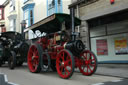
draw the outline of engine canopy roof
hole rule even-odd
[[[34,31],[34,33],[37,29],[38,30],[42,32],[49,33],[53,33],[61,30],[62,23],[65,22],[66,29],[70,29],[71,27],[70,28],[71,24],[71,16],[68,14],[60,13],[56,13],[40,21],[25,29],[24,32],[26,32],[30,30]],[[75,23],[74,21],[75,25],[76,26],[77,26],[81,24],[81,20],[75,17]]]

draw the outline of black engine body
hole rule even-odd
[[[85,49],[85,47],[82,41],[81,40],[77,40],[75,41],[71,41],[66,44],[65,48],[70,50],[73,54],[74,56],[79,57],[81,52]]]

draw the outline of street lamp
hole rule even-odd
[[[23,37],[23,39],[25,39],[25,35],[24,30],[26,28],[26,24],[27,24],[25,20],[22,20],[21,25],[21,33]]]

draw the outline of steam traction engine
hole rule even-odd
[[[26,32],[30,30],[37,31],[35,30],[39,30],[46,33],[46,35],[41,37],[38,37],[38,40],[30,46],[28,53],[28,66],[30,71],[34,73],[37,73],[41,71],[41,70],[46,71],[51,67],[52,70],[54,71],[58,70],[57,71],[60,77],[66,79],[71,77],[74,71],[74,69],[78,67],[80,71],[83,75],[87,75],[87,76],[91,75],[96,71],[97,67],[97,61],[96,57],[93,52],[89,51],[90,50],[85,50],[85,47],[82,41],[80,40],[76,40],[75,37],[75,32],[70,33],[70,27],[73,23],[75,27],[76,26],[80,25],[81,22],[82,21],[77,18],[74,18],[74,23],[72,22],[73,16],[71,19],[70,15],[66,14],[53,14],[47,18],[29,27],[25,30],[24,31]]]
[[[0,38],[0,67],[7,62],[8,62],[9,67],[10,69],[14,69],[16,65],[17,66],[21,66],[26,59],[27,54],[29,46],[26,42],[25,44],[24,37],[23,39],[22,34],[12,31],[8,31],[10,32],[5,32],[1,33]]]

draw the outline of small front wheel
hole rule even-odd
[[[65,50],[60,51],[57,56],[56,63],[56,68],[58,73],[60,77],[66,79],[70,78],[73,74],[75,66],[74,58],[72,54],[69,50],[63,49]]]
[[[84,75],[89,76],[93,74],[93,72],[94,74],[97,68],[97,59],[94,53],[88,50],[86,50],[84,51],[80,54],[79,66],[80,72]]]
[[[14,69],[16,65],[16,53],[13,51],[11,51],[10,56],[8,62],[9,67],[10,69]]]

